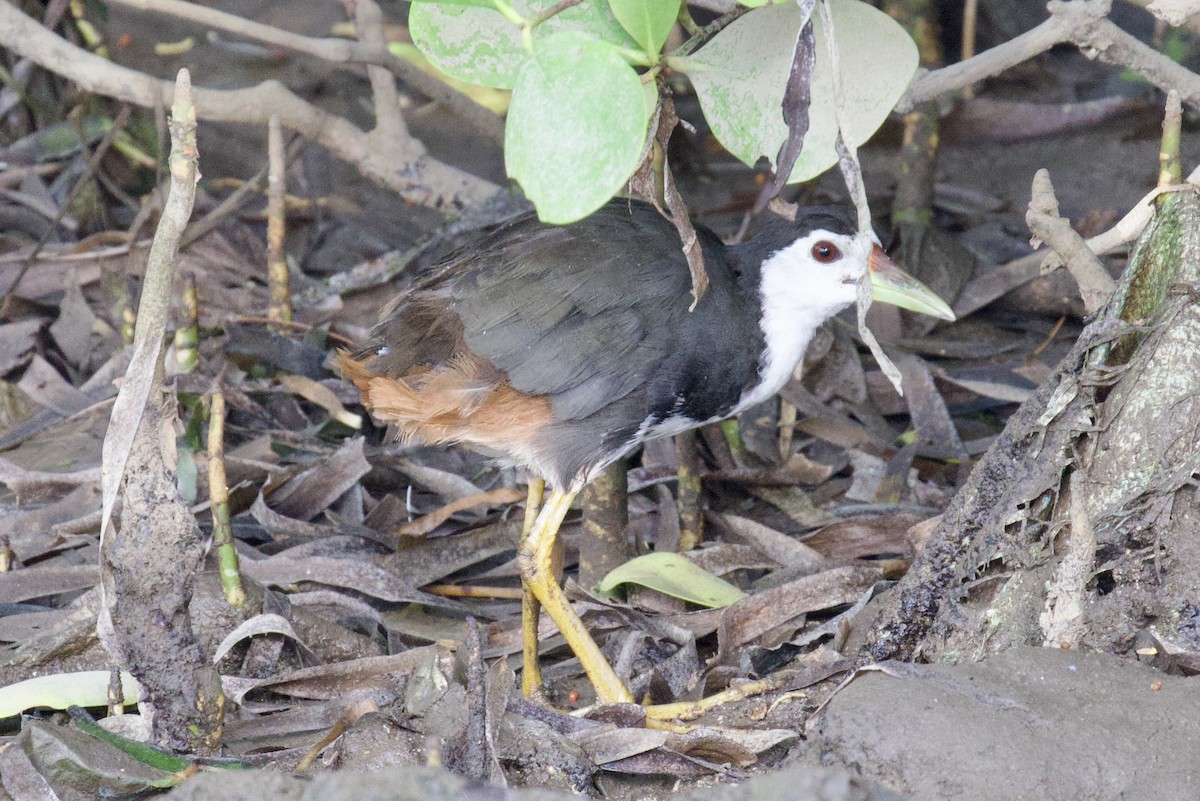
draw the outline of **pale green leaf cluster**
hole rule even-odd
[[[665,66],[689,76],[713,133],[732,154],[751,166],[762,157],[774,159],[788,133],[780,108],[801,20],[795,3],[742,2],[757,7],[728,26],[691,56],[660,52],[680,12],[680,0],[587,0],[541,21],[538,15],[552,4],[547,0],[419,0],[410,11],[410,28],[415,44],[443,73],[468,83],[513,90],[505,137],[506,168],[547,222],[566,223],[580,219],[600,207],[626,184],[647,151],[649,127],[658,98],[652,76]],[[860,0],[831,0],[851,139],[863,143],[880,126],[907,86],[917,67],[917,50],[911,38],[890,17]],[[837,162],[832,70],[819,21],[809,127],[803,150],[788,180],[793,182],[811,179]]]
[[[748,165],[763,157],[774,159],[788,132],[782,116],[777,110],[785,88],[800,22],[800,11],[793,2],[763,7],[736,20],[691,58],[688,73],[713,132],[725,148]],[[918,52],[912,40],[892,18],[859,0],[833,0],[831,10],[837,39],[850,138],[861,144],[879,128],[909,84],[918,64]],[[801,154],[789,177],[789,182],[805,181],[818,175],[837,163],[833,81],[825,32],[818,15],[814,14],[815,62],[811,91],[810,125]]]

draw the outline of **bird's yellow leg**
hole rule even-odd
[[[571,607],[554,574],[553,567],[553,551],[559,528],[576,493],[554,489],[545,501],[534,525],[522,538],[518,554],[518,562],[524,586],[545,609],[582,665],[599,698],[602,702],[632,702],[632,697],[585,628],[581,620]],[[525,634],[527,647],[529,642],[529,633]]]
[[[523,650],[522,693],[527,697],[544,701],[545,692],[539,665],[539,650],[538,627],[541,605],[527,583],[523,584],[522,615]],[[521,538],[523,542],[530,534],[542,503],[545,486],[544,480],[540,478],[530,478]]]

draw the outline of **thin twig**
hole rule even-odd
[[[442,597],[469,598],[480,598],[506,600],[522,600],[524,594],[522,589],[518,587],[505,587],[474,585],[435,584],[422,587],[423,592]]]
[[[698,49],[710,40],[718,33],[751,9],[746,6],[739,5],[723,13],[714,21],[701,28],[670,55],[675,56],[686,56]]]
[[[1058,44],[1070,43],[1076,45],[1089,57],[1126,67],[1165,91],[1175,87],[1185,104],[1200,109],[1200,76],[1151,48],[1106,19],[1111,4],[1110,0],[1078,0],[1071,2],[1052,0],[1048,5],[1050,17],[1032,30],[964,61],[918,76],[898,103],[895,110],[904,113],[923,103],[1000,73],[1047,51]]]
[[[835,112],[838,128],[838,135],[835,142],[840,166],[850,197],[856,208],[859,229],[858,238],[865,253],[869,253],[874,243],[874,237],[868,200],[857,155],[857,143],[850,138],[840,70],[835,67],[831,71]],[[902,378],[898,369],[884,352],[875,337],[866,324],[866,313],[871,303],[870,283],[863,279],[859,283],[856,307],[858,332],[883,372],[899,394],[903,395]],[[840,61],[832,15],[828,0],[823,0],[818,4],[831,66],[838,65]]]
[[[1180,155],[1182,112],[1180,97],[1176,90],[1170,89],[1167,94],[1159,156],[1159,172],[1157,187],[1165,187],[1180,183],[1182,176],[1182,168]]]
[[[393,74],[379,66],[369,65],[366,70],[371,84],[376,126],[369,135],[377,144],[386,151],[411,138],[402,112]],[[386,40],[383,33],[383,18],[378,5],[372,0],[356,0],[356,32],[359,40],[368,46],[386,48]]]
[[[278,117],[272,116],[268,128],[268,194],[267,217],[267,278],[269,301],[267,316],[274,321],[288,321],[292,319],[291,295],[287,261],[284,251],[284,241],[286,230],[285,196],[286,192],[286,165],[284,155],[283,136]]]
[[[207,441],[210,508],[213,526],[212,544],[218,558],[220,582],[225,598],[232,607],[239,608],[245,604],[247,597],[241,582],[238,557],[233,541],[229,505],[229,498],[224,459],[225,399],[219,387],[211,395],[209,429]]]
[[[1026,214],[1026,222],[1035,238],[1048,244],[1066,265],[1078,284],[1086,313],[1093,314],[1106,303],[1117,285],[1084,240],[1071,226],[1069,221],[1059,215],[1058,205],[1048,171],[1040,168],[1033,179],[1030,204]]]
[[[961,46],[961,61],[967,61],[974,57],[976,50],[977,24],[978,18],[978,0],[965,0],[963,8]],[[974,96],[974,84],[964,86],[963,93],[966,99]]]
[[[580,4],[581,0],[559,0],[556,3],[538,14],[530,22],[530,28],[535,27],[570,8]]]

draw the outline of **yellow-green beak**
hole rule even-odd
[[[868,273],[873,300],[950,321],[956,320],[953,310],[927,286],[899,268],[884,252],[877,244],[873,249],[869,261]]]

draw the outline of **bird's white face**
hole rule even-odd
[[[762,265],[761,286],[765,314],[770,315],[786,315],[793,318],[785,321],[791,328],[802,321],[795,318],[794,314],[804,314],[806,320],[813,319],[815,325],[856,301],[859,284],[867,274],[872,247],[879,244],[872,236],[867,245],[858,236],[818,229],[771,255]]]
[[[818,229],[774,253],[762,264],[760,289],[763,309],[760,325],[767,343],[760,374],[761,383],[746,393],[738,404],[743,408],[766,399],[779,390],[788,379],[801,359],[816,329],[827,319],[856,301],[859,283],[866,277],[874,239],[867,245],[855,236]]]

